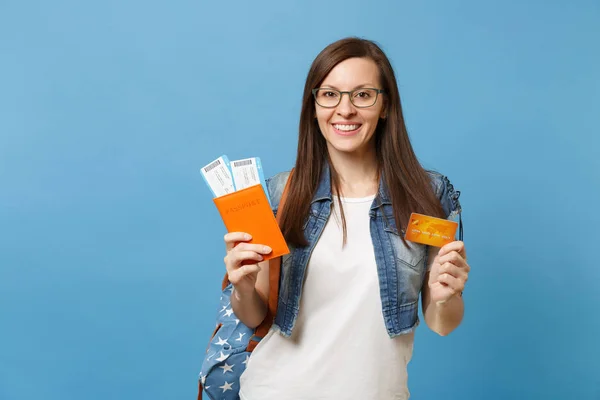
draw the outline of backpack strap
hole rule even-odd
[[[258,344],[261,339],[268,333],[271,327],[277,311],[279,292],[279,288],[281,265],[281,257],[277,257],[269,260],[269,283],[268,306],[267,313],[261,324],[255,329],[254,333],[250,339],[247,347],[247,351],[252,352]],[[292,169],[285,185],[279,204],[276,219],[280,226],[284,208],[293,171]]]

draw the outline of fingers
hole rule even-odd
[[[245,277],[249,275],[256,274],[260,271],[261,267],[257,264],[247,264],[231,271],[228,274],[229,281],[234,285],[236,285]]]
[[[251,251],[239,251],[231,250],[224,259],[229,281],[235,286],[244,278],[248,276],[254,279],[260,269],[258,263],[263,257],[258,253]]]
[[[254,252],[266,255],[272,252],[272,250],[269,246],[258,244],[240,243],[236,246],[234,247],[235,251],[254,251]]]
[[[442,256],[438,255],[435,260],[440,264],[451,263],[458,267],[465,268],[469,272],[470,268],[465,259],[458,251],[452,251]]]
[[[438,282],[446,285],[450,288],[456,293],[462,292],[464,290],[465,282],[464,280],[451,275],[448,273],[443,273],[438,276]]]
[[[260,270],[257,263],[264,260],[264,255],[271,253],[272,249],[268,246],[257,244],[246,243],[245,241],[250,240],[251,236],[243,232],[232,232],[225,235],[224,239],[226,243],[227,251],[224,261],[229,278],[232,283],[236,283],[245,276],[255,274]]]
[[[239,268],[243,264],[249,264],[248,261],[255,261],[251,265],[264,260],[263,254],[267,254],[271,252],[271,250],[268,246],[244,244],[240,244],[230,251],[227,254],[224,259],[227,271],[230,272],[235,269]]]
[[[447,244],[441,248],[438,254],[438,256],[442,257],[443,256],[454,251],[458,253],[465,259],[466,259],[466,251],[465,247],[464,242],[460,241],[454,241],[452,242]]]
[[[455,264],[448,262],[441,264],[438,276],[447,275],[453,278],[461,280],[464,285],[468,279],[468,270],[462,267],[456,266]]]
[[[232,232],[228,233],[224,236],[224,240],[226,244],[227,252],[228,252],[234,249],[255,251],[262,254],[268,254],[273,250],[269,247],[264,245],[244,243],[252,239],[251,235],[244,232]]]
[[[225,261],[226,265],[234,268],[240,266],[243,262],[248,261],[254,261],[259,262],[263,260],[263,256],[259,253],[255,251],[249,251],[233,250],[225,257]]]
[[[228,252],[235,247],[236,243],[248,241],[252,239],[251,235],[247,233],[243,232],[232,232],[225,234],[224,239],[224,240],[226,244],[226,249]]]

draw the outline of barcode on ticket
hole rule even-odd
[[[220,165],[221,165],[221,160],[219,159],[208,165],[209,166],[204,167],[204,171],[208,173],[209,172],[213,169]]]
[[[253,160],[251,159],[247,159],[249,160],[235,161],[233,163],[234,167],[239,167],[251,165],[253,164]]]

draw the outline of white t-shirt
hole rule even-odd
[[[347,227],[347,244],[343,247],[343,231],[336,198],[334,198],[334,211],[329,219],[308,263],[297,322],[289,339],[271,330],[259,344],[248,361],[246,370],[241,377],[240,400],[338,400],[343,399],[404,400],[409,398],[407,383],[407,366],[412,356],[414,333],[390,339],[385,328],[380,297],[378,276],[371,236],[369,212],[374,196],[366,198],[342,198]]]

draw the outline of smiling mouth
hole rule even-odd
[[[342,133],[352,133],[358,130],[363,125],[361,124],[332,124],[335,130],[339,131]]]

